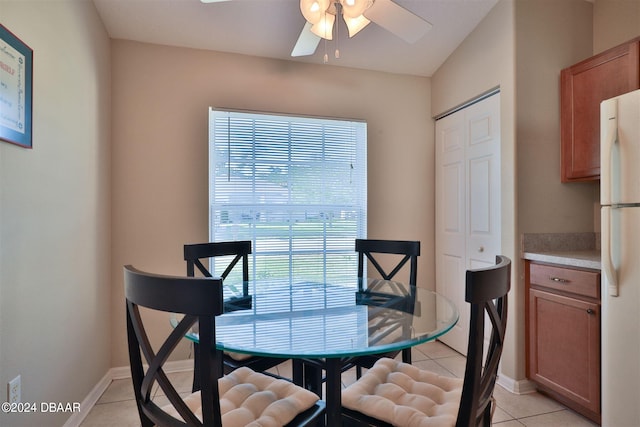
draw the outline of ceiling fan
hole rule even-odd
[[[305,56],[314,54],[321,40],[332,40],[334,23],[340,15],[348,28],[349,37],[352,37],[369,24],[373,22],[409,43],[413,43],[420,39],[432,26],[432,24],[391,0],[300,0],[300,9],[307,22],[303,28],[290,56]],[[204,3],[211,3],[224,2],[233,0],[200,0]]]

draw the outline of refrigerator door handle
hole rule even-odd
[[[601,203],[606,205],[613,203],[614,176],[613,178],[614,169],[611,163],[613,155],[612,154],[618,140],[617,105],[617,99],[613,99],[602,102],[601,107],[601,117],[602,121],[601,126]]]
[[[602,254],[602,268],[605,274],[607,281],[607,294],[613,297],[618,297],[618,287],[617,272],[613,264],[611,243],[612,237],[612,226],[611,222],[612,208],[607,207],[602,209],[601,215],[602,225],[602,240],[601,244]]]

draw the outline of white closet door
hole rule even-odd
[[[439,340],[465,355],[468,339],[469,307],[464,298],[465,288],[465,273],[467,269],[487,266],[495,264],[495,256],[501,252],[500,195],[500,95],[498,93],[436,121],[436,290],[453,301],[460,311],[460,320],[456,326]]]

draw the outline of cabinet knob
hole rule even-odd
[[[587,312],[587,314],[591,315],[595,314],[595,311],[592,309],[590,308],[586,310]]]
[[[482,251],[483,253],[485,249],[484,246],[480,246],[478,250],[478,252],[482,253]]]

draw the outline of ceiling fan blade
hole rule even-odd
[[[304,27],[301,32],[291,54],[292,57],[302,56],[306,56],[314,54],[321,39],[320,37],[315,34],[311,31],[312,23],[306,22]]]
[[[362,14],[368,19],[408,42],[413,44],[422,37],[432,26],[432,24],[399,5],[390,0],[375,0],[373,4]]]

